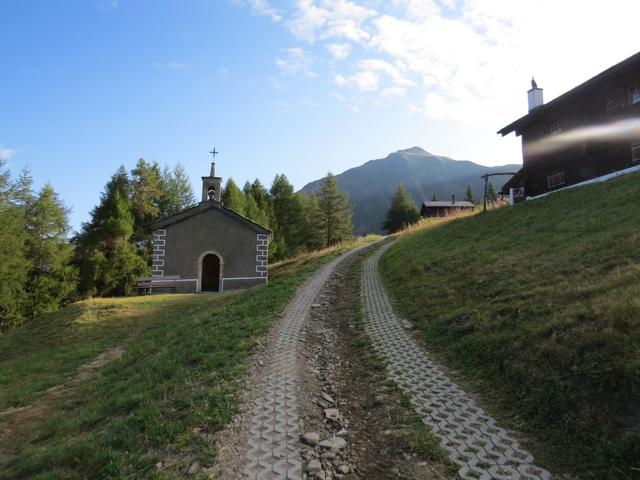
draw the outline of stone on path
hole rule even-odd
[[[314,473],[319,471],[323,468],[319,460],[315,459],[314,459],[310,461],[305,465],[304,470],[309,473]]]
[[[321,395],[324,400],[331,405],[335,405],[335,401],[330,395],[323,391]]]
[[[305,444],[313,447],[317,445],[320,441],[320,437],[318,433],[314,432],[307,432],[300,436],[300,438],[301,442]]]
[[[324,414],[326,419],[332,420],[336,420],[336,421],[340,419],[340,414],[338,409],[336,408],[329,408],[324,410]]]
[[[346,447],[347,443],[345,439],[341,437],[332,437],[323,441],[319,443],[319,447],[335,452],[342,449]]]

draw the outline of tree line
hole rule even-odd
[[[352,215],[352,208],[345,193],[339,190],[335,176],[329,173],[322,179],[320,189],[309,196],[297,192],[284,174],[276,175],[269,189],[263,186],[259,180],[245,183],[241,190],[232,179],[228,180],[221,196],[223,205],[272,230],[273,236],[269,246],[269,261],[276,261],[291,257],[307,251],[322,249],[352,238],[353,234]]]
[[[149,225],[156,219],[172,215],[197,203],[190,181],[182,166],[178,165],[172,169],[140,159],[130,172],[122,165],[108,180],[88,221],[82,224],[80,231],[70,236],[69,211],[51,185],[47,184],[36,193],[33,189],[33,179],[27,169],[14,179],[4,161],[0,161],[0,332],[79,299],[97,296],[130,295],[138,277],[149,275],[152,255],[152,233]],[[318,192],[308,197],[295,191],[285,175],[278,174],[268,190],[257,180],[245,184],[241,191],[231,178],[223,189],[221,200],[225,206],[273,231],[269,255],[271,261],[281,260],[304,252],[334,245],[352,237],[351,207],[345,194],[339,191],[335,177],[329,173],[323,180]]]
[[[395,233],[413,224],[417,223],[420,218],[420,213],[413,200],[403,185],[399,183],[393,196],[382,227],[385,230],[389,233]],[[498,198],[497,192],[493,182],[489,182],[487,189],[487,201],[494,206]],[[474,193],[470,185],[468,185],[465,192],[465,200],[470,202],[476,204]],[[437,196],[434,192],[431,199],[433,201],[437,201]]]

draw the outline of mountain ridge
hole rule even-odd
[[[409,148],[395,151],[383,158],[373,159],[336,175],[336,179],[341,190],[347,194],[353,205],[353,219],[357,234],[378,233],[382,231],[382,223],[393,194],[398,184],[403,184],[418,207],[424,200],[430,200],[435,193],[439,199],[449,199],[453,195],[461,199],[464,195],[467,185],[471,185],[472,189],[477,197],[481,195],[485,182],[479,177],[485,173],[514,172],[520,169],[520,165],[510,164],[494,167],[487,167],[468,160],[456,160],[449,157],[432,154],[417,145]],[[309,195],[319,190],[321,179],[307,183],[299,192]],[[492,180],[498,189],[510,177],[497,175]]]

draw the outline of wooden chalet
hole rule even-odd
[[[460,211],[467,211],[475,209],[476,207],[474,203],[467,201],[456,201],[453,195],[451,201],[424,201],[422,205],[420,213],[421,217],[443,217],[448,216]]]
[[[512,201],[540,196],[555,190],[606,179],[612,176],[640,169],[640,56],[639,52],[544,105],[542,91],[533,80],[531,89],[528,93],[529,113],[498,131],[503,136],[512,132],[522,137],[523,155],[523,168],[502,187],[501,194],[511,194]]]

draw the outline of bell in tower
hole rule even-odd
[[[206,177],[202,177],[203,184],[202,193],[202,202],[213,201],[220,202],[221,186],[222,178],[215,175],[215,156],[219,153],[214,148],[212,152],[210,152],[213,156],[213,160],[211,167],[210,176]]]

